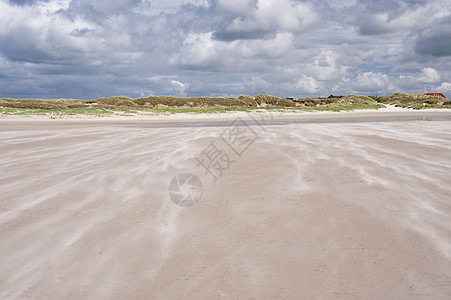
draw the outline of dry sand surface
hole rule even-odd
[[[451,299],[451,113],[425,113],[413,115],[393,114],[380,119],[373,115],[336,114],[333,118],[299,118],[295,121],[272,121],[260,125],[245,126],[251,123],[203,122],[168,123],[164,122],[60,122],[0,121],[0,299],[362,299]],[[203,194],[198,204],[182,209],[170,200],[167,187],[174,176],[184,172],[194,173],[203,183]],[[220,175],[215,167],[208,174],[196,161],[212,153],[212,145],[223,151],[216,166],[230,164]]]

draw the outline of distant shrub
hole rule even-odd
[[[248,106],[245,101],[237,99],[238,98],[208,98],[208,101],[205,103],[211,103],[213,107],[214,106],[224,106],[228,107],[237,106]]]
[[[257,106],[257,102],[256,101],[253,97],[241,95],[238,98],[238,100],[243,102],[248,106]]]
[[[443,105],[451,105],[451,101],[449,100],[445,101],[444,100]]]
[[[98,98],[89,102],[94,103],[98,103],[101,105],[121,106],[126,106],[127,103],[131,105],[130,102],[132,102],[132,99],[124,96],[112,96],[114,97]]]
[[[443,102],[443,98],[438,96],[434,96],[421,94],[408,94],[396,93],[388,97],[388,103],[397,104],[409,104],[413,105],[422,104],[424,103],[433,105],[436,104],[440,104]]]
[[[258,95],[256,97],[255,95],[255,100],[259,106],[274,106],[278,103],[277,102],[278,97],[266,95]]]
[[[295,102],[297,106],[315,107],[317,106],[321,103],[321,99],[307,98],[301,98],[294,101]]]
[[[116,103],[117,106],[130,107],[134,107],[139,106],[136,103],[131,100],[122,100]]]
[[[383,103],[389,103],[389,96],[380,96],[375,98],[376,102]]]
[[[294,101],[283,98],[275,97],[277,96],[263,95],[258,95],[254,97],[256,103],[260,106],[278,106],[291,107],[295,107],[296,105]]]
[[[189,104],[189,100],[186,98],[180,98],[169,96],[148,96],[150,97],[141,98],[133,100],[133,102],[139,105],[149,106],[151,107],[155,107],[158,105],[165,105],[171,107],[177,107],[190,106]]]
[[[138,105],[144,106],[155,107],[158,105],[164,105],[168,107],[220,107],[243,106],[255,106],[256,104],[254,98],[247,96],[241,96],[238,98],[222,98],[200,97],[181,98],[168,96],[150,96],[148,97],[136,99],[132,101]]]
[[[435,99],[427,99],[429,100],[425,100],[424,103],[433,105],[434,104],[439,104],[439,102],[442,102]]]
[[[1,99],[0,100],[0,106],[2,106],[7,107],[9,103],[9,101]]]
[[[366,96],[348,95],[338,99],[338,103],[343,104],[349,105],[358,104],[376,104],[376,102],[375,100],[371,98]]]
[[[375,104],[377,103],[374,99],[364,96],[349,95],[339,98],[326,98],[328,99],[320,98],[306,98],[294,100],[297,106],[315,107],[322,106],[341,106],[346,105],[369,104]]]
[[[75,108],[79,108],[87,106],[86,101],[81,100],[67,99],[53,99],[49,100],[37,99],[16,99],[2,98],[0,106],[11,108],[36,109],[60,109]]]
[[[280,98],[279,98],[277,102],[277,106],[289,107],[293,107],[297,105],[294,102],[294,101],[288,99]]]
[[[71,104],[69,104],[68,103],[67,108],[79,108],[86,107],[86,105],[82,103],[75,103]]]

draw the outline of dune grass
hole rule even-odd
[[[211,108],[216,107],[227,108],[246,107],[307,107],[330,106],[342,106],[358,104],[376,104],[375,100],[365,96],[350,95],[337,99],[329,99],[301,98],[296,100],[292,100],[268,95],[258,95],[254,97],[246,96],[240,96],[236,98],[224,98],[196,97],[184,98],[168,96],[151,96],[144,98],[133,99],[123,96],[119,96],[89,100],[63,99],[52,99],[48,100],[38,99],[20,99],[0,98],[0,107],[9,108],[40,109],[66,109],[75,108],[98,107],[108,109],[131,108],[152,108],[156,109],[175,108]]]
[[[57,117],[66,116],[90,116],[105,117],[114,115],[125,116],[132,116],[141,114],[152,115],[167,115],[180,113],[195,114],[207,114],[226,113],[244,111],[244,112],[273,111],[287,112],[318,111],[346,111],[360,109],[378,109],[384,106],[377,104],[373,105],[359,104],[354,105],[322,107],[294,107],[274,106],[260,107],[254,106],[210,107],[166,108],[143,108],[139,107],[110,109],[89,107],[79,108],[55,109],[32,109],[10,108],[0,108],[0,116],[22,116],[45,115]]]
[[[444,98],[439,96],[434,96],[422,94],[410,94],[396,93],[390,96],[384,96],[374,97],[374,101],[375,100],[380,103],[396,105],[398,107],[418,109],[437,108],[448,108],[451,106],[451,102]]]
[[[93,116],[108,116],[113,115],[130,116],[142,114],[164,114],[187,113],[191,114],[214,113],[223,113],[241,111],[249,112],[253,111],[278,110],[295,112],[296,111],[342,111],[360,109],[379,109],[385,104],[392,104],[402,107],[407,107],[416,109],[435,108],[451,108],[451,102],[440,97],[417,94],[405,94],[397,93],[390,96],[370,97],[365,96],[349,95],[339,98],[311,98],[287,99],[268,95],[246,96],[240,96],[236,98],[224,98],[196,97],[184,98],[168,96],[151,96],[143,98],[132,99],[124,96],[107,97],[90,100],[64,99],[53,99],[49,100],[37,99],[22,99],[0,98],[0,116],[25,115],[74,116],[78,115]]]

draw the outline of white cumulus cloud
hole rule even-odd
[[[422,74],[419,80],[426,83],[430,83],[439,82],[440,80],[440,76],[438,72],[433,68],[424,68],[420,71],[422,71]]]
[[[187,83],[183,83],[176,80],[171,80],[171,84],[174,86],[174,90],[176,91],[178,95],[185,95],[185,90],[189,88],[191,86]]]

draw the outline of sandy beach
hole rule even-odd
[[[0,119],[0,299],[450,299],[451,292],[451,111],[416,111],[390,108],[378,111],[291,114],[279,113],[241,113],[211,116],[202,115],[96,119],[76,118],[50,120],[46,117]],[[202,195],[191,207],[181,207],[172,202],[168,187],[174,177],[183,173],[195,175],[202,182]]]

